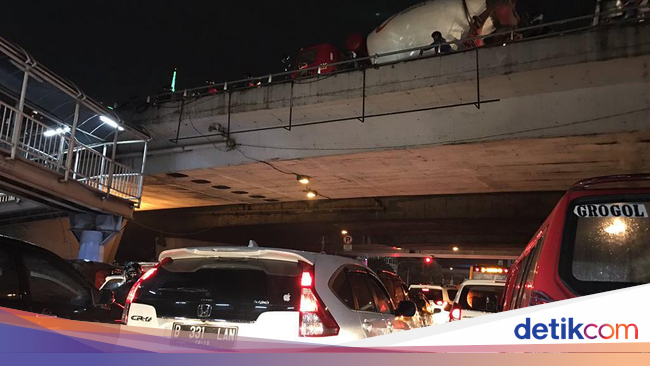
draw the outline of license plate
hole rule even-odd
[[[233,349],[236,343],[238,328],[233,327],[210,326],[199,324],[190,324],[174,323],[172,327],[172,342],[176,345],[189,347],[210,348]]]

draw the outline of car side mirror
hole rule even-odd
[[[415,303],[413,301],[405,300],[399,303],[396,311],[396,315],[399,316],[411,317],[415,315],[417,311],[417,307]]]
[[[110,305],[114,303],[115,301],[115,296],[114,292],[108,289],[102,289],[101,291],[100,289],[99,305]]]

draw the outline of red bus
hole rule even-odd
[[[536,232],[522,254],[512,266],[508,275],[503,305],[503,311],[643,284],[650,283],[650,219],[647,214],[650,203],[650,174],[635,175],[623,175],[592,178],[577,183],[568,190],[542,225]]]

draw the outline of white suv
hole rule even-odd
[[[416,310],[412,302],[402,302],[396,309],[375,273],[351,259],[329,255],[279,249],[252,247],[202,247],[169,250],[161,253],[159,265],[145,273],[132,288],[128,296],[122,321],[129,326],[151,327],[169,330],[173,341],[187,346],[233,348],[238,340],[258,338],[266,339],[304,341],[311,337],[318,337],[317,343],[335,344],[357,339],[391,333],[397,316],[413,316]]]
[[[454,321],[481,316],[497,312],[503,300],[503,295],[505,287],[505,281],[491,280],[468,280],[462,283],[457,293],[451,310],[449,314],[449,320]]]

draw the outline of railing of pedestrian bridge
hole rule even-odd
[[[581,16],[504,31],[499,31],[485,35],[442,43],[436,46],[450,45],[455,50],[451,53],[474,51],[478,52],[483,47],[478,44],[504,45],[525,40],[548,38],[588,30],[598,27],[629,24],[650,20],[650,5],[617,7],[611,10],[603,10],[598,0],[595,12]],[[213,95],[215,90],[219,93],[255,88],[266,85],[290,82],[302,79],[321,76],[324,70],[328,70],[327,75],[363,69],[370,67],[379,67],[395,63],[387,61],[396,56],[403,56],[396,63],[421,58],[420,53],[433,49],[431,45],[422,46],[383,53],[310,67],[231,81],[227,81],[208,85],[152,95],[147,98],[147,102],[154,104],[181,100],[189,98]],[[338,71],[332,72],[332,67]]]
[[[105,197],[115,197],[139,206],[141,202],[144,169],[149,135],[123,122],[113,110],[87,96],[73,83],[59,76],[39,63],[24,49],[0,37],[0,126],[0,147],[7,159],[22,159],[60,175],[60,182],[75,181],[97,192]],[[136,159],[131,160],[135,166],[129,166],[117,160],[118,146],[120,151],[143,156],[141,162]]]
[[[110,156],[118,143],[111,142],[89,146],[74,141],[75,137],[70,131],[70,127],[64,124],[58,124],[50,120],[38,120],[33,116],[24,113],[0,100],[0,148],[10,153],[14,150],[17,157],[25,159],[37,165],[60,174],[64,177],[76,181],[105,194],[140,203],[143,181],[141,168],[137,170],[120,163]]]
[[[9,195],[4,193],[0,193],[0,204],[12,202],[16,202],[18,201],[17,197]]]

